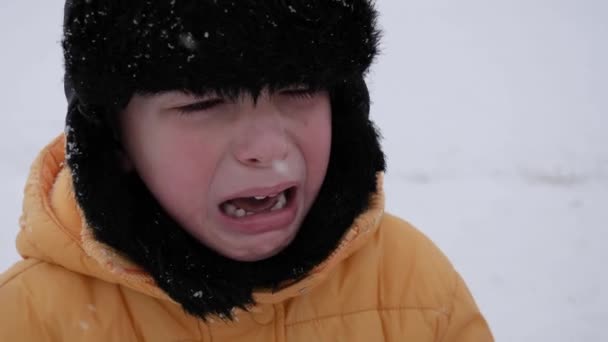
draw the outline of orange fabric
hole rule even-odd
[[[0,341],[354,341],[492,341],[491,333],[466,286],[445,257],[427,238],[404,221],[383,212],[384,202],[380,178],[378,194],[372,198],[371,208],[357,219],[335,252],[306,278],[275,293],[263,291],[254,294],[257,304],[250,312],[236,311],[236,322],[225,322],[218,318],[205,322],[188,315],[158,287],[150,276],[109,247],[94,240],[82,217],[74,198],[69,171],[64,165],[64,137],[60,136],[43,150],[33,165],[25,190],[24,207],[17,247],[24,259],[0,276]]]

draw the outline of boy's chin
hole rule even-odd
[[[237,241],[231,246],[226,245],[222,246],[210,247],[223,256],[236,261],[245,262],[254,262],[264,260],[272,257],[278,254],[290,245],[297,234],[299,225],[287,227],[283,230],[264,233],[254,237],[250,236],[238,237],[242,241]]]
[[[264,260],[272,257],[284,250],[286,246],[280,246],[282,247],[267,251],[254,251],[243,253],[237,253],[230,255],[223,254],[224,256],[233,260],[243,262],[255,262]]]

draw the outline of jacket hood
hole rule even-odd
[[[32,166],[25,190],[22,216],[20,222],[21,230],[18,235],[17,246],[19,253],[25,258],[33,258],[61,266],[71,271],[127,287],[149,296],[169,301],[173,301],[162,289],[157,286],[153,277],[125,256],[111,247],[96,240],[91,229],[87,225],[75,198],[70,171],[65,165],[65,139],[62,134],[41,151]],[[253,297],[257,303],[277,303],[299,295],[301,288],[312,289],[324,280],[336,267],[364,244],[377,228],[383,213],[384,199],[382,188],[383,173],[378,173],[378,191],[371,197],[368,210],[360,215],[341,240],[338,246],[327,259],[311,270],[305,278],[274,291],[269,289],[254,291]]]

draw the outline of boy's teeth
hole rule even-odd
[[[272,194],[265,196],[254,196],[252,197],[256,199],[257,200],[262,200],[268,198],[273,198],[277,196],[279,194],[277,193],[274,194]]]
[[[230,203],[226,203],[224,206],[224,210],[226,213],[227,214],[231,216],[236,216],[237,207],[234,205]]]
[[[222,206],[224,212],[229,216],[239,218],[256,214],[253,212],[249,212],[242,208],[240,208],[235,205],[231,203],[226,203]],[[280,194],[275,194],[267,196],[255,196],[254,198],[257,200],[262,200],[268,197],[271,198],[278,196],[276,204],[269,211],[274,211],[279,210],[284,208],[287,203],[287,200],[285,192],[281,192]]]
[[[240,218],[240,217],[252,215],[254,213],[246,211],[244,209],[236,207],[236,206],[230,203],[227,203],[223,205],[223,209],[225,213],[229,216],[236,217]]]
[[[244,217],[247,213],[244,209],[240,208],[236,210],[235,215],[235,216],[241,218],[239,217]]]
[[[275,211],[284,208],[287,202],[285,192],[282,192],[279,197],[276,204],[271,208],[271,211]]]

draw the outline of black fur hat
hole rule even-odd
[[[161,1],[139,0],[67,0],[64,29],[65,85],[69,103],[66,125],[67,142],[66,153],[78,202],[96,238],[131,259],[151,274],[162,289],[192,314],[204,318],[211,314],[229,317],[232,308],[253,305],[252,292],[259,288],[277,288],[283,283],[300,279],[329,255],[357,216],[367,208],[370,196],[376,189],[376,175],[385,165],[376,130],[369,118],[369,97],[364,77],[377,52],[379,35],[372,0],[267,0],[173,0]],[[117,133],[116,118],[136,93],[148,94],[174,90],[203,94],[209,91],[232,95],[245,92],[257,96],[264,87],[279,89],[295,83],[330,91],[332,114],[332,144],[328,171],[318,196],[291,245],[274,257],[253,263],[238,262],[224,257],[201,244],[178,225],[157,202],[135,172],[125,172],[120,166],[118,156],[121,148]]]

